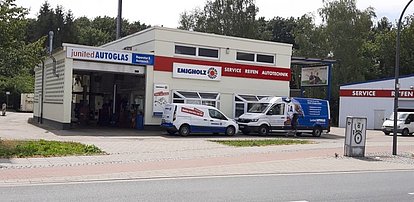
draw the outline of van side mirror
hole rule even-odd
[[[405,122],[405,124],[410,124],[412,122],[408,119],[406,119]]]

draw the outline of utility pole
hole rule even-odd
[[[116,30],[117,28],[116,33],[116,39],[117,39],[121,38],[121,34],[122,20],[122,0],[118,0],[118,8],[117,23]]]
[[[397,155],[397,134],[398,104],[399,90],[400,86],[399,82],[399,78],[400,48],[401,22],[403,17],[406,10],[413,0],[409,0],[409,1],[403,10],[400,16],[398,23],[397,35],[396,44],[395,73],[395,79],[394,108],[394,115],[393,136],[393,149],[392,153],[393,155]]]

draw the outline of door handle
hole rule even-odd
[[[209,121],[206,119],[204,119],[204,121]]]
[[[215,120],[210,120],[212,122]]]

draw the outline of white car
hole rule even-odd
[[[223,133],[227,135],[232,136],[238,133],[239,128],[237,123],[233,120],[224,115],[221,111],[214,107],[204,105],[178,104],[175,103],[171,104],[167,104],[164,109],[161,126],[170,134],[174,134],[177,132],[182,136],[186,136],[192,133]]]
[[[397,115],[397,133],[401,133],[403,136],[412,135],[414,132],[414,113],[410,112],[398,112]],[[394,119],[394,114],[391,114],[391,116],[385,120],[382,126],[382,129],[385,135],[390,135],[388,134],[393,133]]]

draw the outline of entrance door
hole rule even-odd
[[[381,129],[383,123],[385,119],[385,110],[381,109],[378,109],[374,110],[374,129]]]

